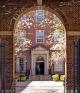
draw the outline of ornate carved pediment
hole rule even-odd
[[[39,47],[33,48],[33,51],[45,51],[47,49],[41,46],[37,46]]]
[[[31,48],[32,51],[45,51],[50,49],[42,45],[37,45]]]

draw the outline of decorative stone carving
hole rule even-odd
[[[31,51],[31,59],[32,57],[31,66],[31,75],[35,75],[35,71],[36,61],[37,57],[41,56],[42,57],[43,57],[45,61],[44,65],[45,63],[44,68],[44,74],[47,75],[48,74],[49,62],[48,63],[49,57],[49,51],[46,49],[40,46],[37,47]]]

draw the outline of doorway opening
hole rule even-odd
[[[17,23],[15,28],[14,39],[14,50],[16,63],[15,61],[16,66],[15,75],[15,76],[20,77],[21,74],[23,74],[24,77],[29,77],[33,71],[34,73],[31,75],[45,75],[45,74],[48,69],[50,74],[55,76],[57,73],[59,77],[65,76],[66,74],[66,31],[64,25],[60,19],[57,15],[57,12],[56,14],[50,11],[45,9],[41,10],[33,9],[33,10],[26,12],[20,18]],[[23,68],[24,66],[22,73],[20,72],[20,60],[18,59],[22,58],[23,56]],[[42,55],[42,53],[45,57],[44,59],[34,60],[35,57],[39,55],[36,54]],[[36,47],[36,50],[33,56],[31,56],[31,50],[35,50]],[[41,47],[39,51],[37,45],[45,47],[42,49]],[[48,50],[50,51],[46,51],[46,49]],[[61,78],[58,79],[61,80]],[[45,55],[48,54],[50,55]],[[44,52],[43,50],[44,48]],[[33,65],[32,63],[33,61]],[[47,60],[44,60],[45,59]]]
[[[58,84],[60,80],[61,84],[64,82],[65,84],[64,84],[65,86],[60,86],[65,90],[66,83],[66,31],[64,25],[60,19],[57,15],[57,13],[54,13],[46,9],[41,10],[33,9],[33,10],[26,12],[20,18],[17,23],[15,28],[14,39],[14,44],[15,62],[16,65],[15,76],[18,77],[17,80],[15,81],[19,81],[18,79],[21,78],[20,80],[24,80],[22,81],[29,80],[36,80],[41,81],[39,80],[47,81],[51,80],[56,81],[57,85]],[[23,64],[21,65],[20,59],[23,58]],[[22,71],[20,71],[20,67],[23,67]],[[61,90],[63,91],[62,88]],[[20,77],[21,76],[23,77]]]
[[[36,75],[44,75],[44,67],[45,69],[44,64],[44,58],[40,56],[39,56],[36,61],[36,65],[35,69]]]
[[[44,75],[44,62],[36,62],[36,75]]]

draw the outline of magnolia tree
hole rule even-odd
[[[47,37],[48,37],[48,39],[52,45],[50,49],[51,50],[52,50],[50,59],[52,63],[53,62],[65,61],[66,57],[66,34],[65,29],[62,23],[56,15],[54,15],[53,24],[54,22],[54,30],[52,31],[51,32]]]
[[[36,29],[41,30],[39,29],[43,29],[44,31],[48,29],[49,33],[47,37],[46,36],[46,41],[50,46],[51,44],[51,46],[50,50],[52,51],[50,59],[53,63],[54,62],[61,60],[64,60],[66,56],[66,32],[62,22],[60,20],[56,15],[48,11],[43,10],[42,14],[43,13],[45,13],[41,16],[43,16],[43,20],[42,21],[40,20],[41,22],[38,23],[36,19],[36,12],[37,14],[36,10],[32,11],[31,11],[22,16],[21,17],[16,26],[15,32],[14,35],[15,51],[16,56],[20,51],[23,51],[29,49],[29,48],[31,45],[33,41],[31,41],[31,39],[27,37],[27,33],[26,28],[29,32],[32,28],[35,32]]]
[[[28,49],[31,44],[31,40],[26,37],[26,33],[23,31],[19,31],[21,32],[17,32],[15,35],[15,53],[18,53],[19,51],[23,51]]]

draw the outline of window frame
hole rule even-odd
[[[36,23],[39,23],[44,22],[44,10],[39,9],[41,10],[36,10]],[[41,19],[38,20],[38,19],[39,15]]]
[[[57,61],[59,62],[54,62],[54,73],[59,72],[60,73],[64,73],[65,63],[64,61]]]
[[[45,39],[45,35],[44,30],[36,30],[36,43],[44,43]],[[43,38],[42,40],[44,41],[40,42],[37,41],[38,39],[37,31],[38,33],[40,31],[44,33]],[[41,40],[41,39],[40,38],[40,40]]]

